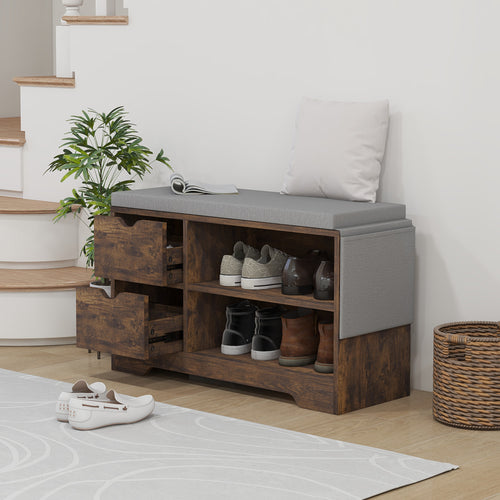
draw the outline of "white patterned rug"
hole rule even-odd
[[[252,500],[256,498],[277,500],[320,499],[357,499],[366,498],[455,469],[454,465],[421,459],[410,456],[295,432],[164,404],[157,403],[153,415],[141,422],[129,425],[111,426],[92,431],[76,431],[69,424],[56,421],[54,413],[56,400],[60,391],[72,389],[70,384],[0,369],[0,498],[4,500],[109,499],[167,499],[178,500],[211,499]]]

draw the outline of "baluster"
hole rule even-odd
[[[62,2],[66,10],[65,11],[63,15],[64,16],[79,16],[80,14],[80,8],[83,4],[83,0],[62,0]],[[67,24],[65,21],[61,20],[62,25],[63,24]]]
[[[72,77],[73,75],[71,68],[70,53],[70,27],[66,24],[68,23],[61,18],[61,26],[56,26],[56,77]],[[83,4],[83,0],[62,0],[63,5],[66,9],[63,16],[80,16],[80,8]]]
[[[95,15],[98,16],[114,16],[115,14],[115,0],[95,0],[95,8],[96,10]]]

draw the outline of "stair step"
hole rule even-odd
[[[33,76],[31,77],[16,77],[12,80],[22,86],[32,86],[55,87],[60,87],[75,88],[75,77],[70,78],[51,76]]]
[[[0,196],[0,214],[55,214],[59,206],[59,203],[53,202],[33,200]]]
[[[76,333],[76,288],[69,289],[15,290],[0,290],[0,316],[2,320],[0,331],[0,346],[9,345],[49,345],[74,344]]]
[[[20,117],[11,117],[7,118],[0,118],[0,145],[22,146],[25,142],[25,132],[20,129]]]
[[[22,144],[5,144],[0,142],[0,191],[6,195],[20,195],[23,189],[23,149]]]
[[[65,268],[43,269],[0,269],[0,291],[12,292],[52,290],[61,290],[74,288],[82,286],[88,286],[92,278],[93,270],[80,267],[67,267]]]
[[[128,16],[63,16],[62,20],[69,24],[76,25],[74,24],[83,25],[128,25]]]

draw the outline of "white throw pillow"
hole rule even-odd
[[[388,101],[371,102],[335,102],[303,98],[297,118],[295,142],[289,169],[285,176],[281,194],[313,196],[355,201],[375,202],[382,160],[385,148],[389,118],[389,108]]]

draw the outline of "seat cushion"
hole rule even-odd
[[[175,195],[169,187],[153,188],[112,193],[113,206],[225,218],[328,229],[337,229],[405,219],[405,206],[400,204],[384,203],[365,203],[314,197],[285,195],[275,192],[240,189],[238,195]]]

